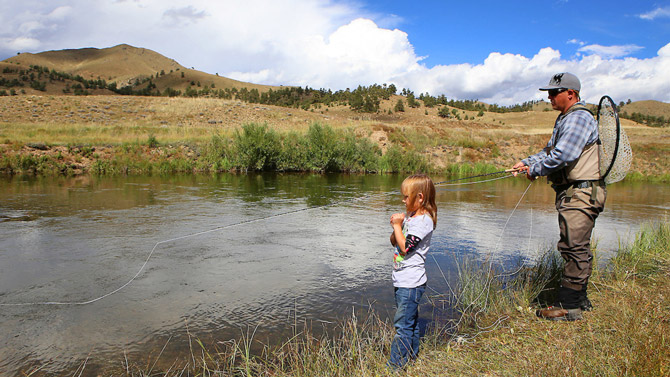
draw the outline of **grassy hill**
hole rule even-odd
[[[162,71],[168,72],[171,70],[186,69],[174,60],[165,57],[151,50],[122,44],[114,47],[101,49],[94,48],[72,49],[44,52],[35,54],[23,53],[5,60],[4,62],[11,63],[27,67],[31,65],[43,66],[58,71],[82,76],[87,79],[103,78],[107,81],[119,84],[129,83],[136,78],[148,77]]]
[[[649,115],[659,117],[663,116],[667,119],[670,118],[670,103],[668,103],[652,100],[646,100],[642,101],[631,102],[630,104],[626,104],[618,110],[622,113],[625,112],[629,114],[636,113],[640,113],[645,115]]]
[[[163,91],[169,87],[173,89],[183,91],[190,86],[195,86],[224,89],[229,88],[244,88],[264,91],[272,87],[242,82],[223,77],[185,68],[174,60],[148,49],[135,47],[125,44],[112,47],[100,49],[94,48],[72,49],[42,52],[37,54],[23,53],[0,62],[0,70],[2,77],[11,80],[20,76],[20,70],[27,70],[32,66],[46,67],[52,70],[74,76],[79,76],[87,80],[104,80],[108,83],[115,83],[119,88],[152,79],[158,90]],[[63,94],[62,89],[67,85],[75,85],[74,80],[59,82],[48,81],[45,90],[48,94]],[[91,92],[91,94],[112,94],[100,90]],[[23,89],[28,94],[36,94],[32,89]]]

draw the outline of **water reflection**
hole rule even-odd
[[[292,324],[298,319],[326,326],[347,316],[353,308],[374,307],[384,318],[392,314],[391,255],[388,243],[390,214],[402,209],[398,187],[403,177],[369,175],[255,174],[245,175],[225,174],[213,176],[197,176],[33,179],[11,178],[0,183],[0,304],[51,301],[86,301],[114,290],[132,278],[155,245],[159,244],[142,274],[124,290],[94,304],[79,306],[36,306],[2,307],[0,313],[0,372],[13,375],[34,365],[50,364],[40,371],[46,374],[73,370],[89,356],[87,371],[94,373],[122,360],[124,353],[142,358],[161,350],[170,338],[164,356],[188,355],[188,334],[197,335],[206,345],[237,337],[246,326],[257,328],[257,339],[270,342],[290,334]],[[461,258],[491,256],[504,265],[515,265],[519,258],[532,260],[538,253],[555,245],[558,235],[552,192],[545,184],[535,184],[519,204],[528,181],[509,179],[472,186],[443,186],[438,193],[439,220],[427,266],[432,293],[446,293],[455,282],[454,262]],[[618,246],[618,237],[633,233],[642,221],[667,217],[670,192],[666,186],[618,184],[610,187],[606,211],[597,222],[595,236],[604,257]],[[425,321],[433,314],[424,310]]]

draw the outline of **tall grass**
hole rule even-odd
[[[457,164],[451,164],[444,168],[443,172],[446,176],[457,177],[455,178],[464,177],[485,174],[497,172],[501,170],[500,167],[491,164],[481,163],[461,163]]]
[[[465,316],[461,322],[461,337],[469,346],[450,345],[438,347],[437,354],[449,359],[447,370],[454,375],[495,375],[508,376],[527,375],[560,376],[572,375],[633,376],[670,376],[670,343],[666,340],[670,329],[668,313],[670,305],[670,223],[643,226],[633,243],[621,248],[606,266],[602,266],[591,278],[590,296],[595,306],[594,312],[586,313],[584,320],[576,323],[555,323],[535,318],[528,306],[540,304],[542,295],[558,285],[563,262],[556,252],[546,252],[533,267],[520,267],[512,275],[499,274],[489,269],[466,263],[461,266],[461,288],[458,303]],[[433,373],[440,367],[434,360],[426,360],[422,366],[413,371],[418,375],[422,372]]]
[[[458,322],[458,330],[465,332],[477,331],[493,325],[510,315],[510,311],[520,307],[524,308],[534,305],[540,305],[553,301],[559,282],[563,265],[563,261],[556,250],[547,250],[531,266],[524,263],[510,271],[503,271],[489,261],[483,263],[465,259],[458,263],[458,271],[459,283],[457,291],[455,308],[460,312],[460,318]]]
[[[178,360],[163,360],[160,364],[169,365],[168,369],[161,372],[156,367],[161,355],[148,367],[144,360],[134,361],[125,357],[124,362],[125,375],[137,376],[161,375],[170,376],[194,375],[199,376],[332,376],[382,376],[387,374],[386,360],[393,334],[392,328],[372,312],[366,312],[361,319],[355,314],[339,324],[331,333],[318,336],[312,331],[312,324],[306,322],[296,322],[293,326],[293,335],[285,341],[273,346],[265,345],[260,352],[252,350],[257,342],[254,329],[243,331],[238,339],[219,343],[212,347],[205,345],[196,337],[189,333],[190,353],[186,358]]]
[[[635,239],[630,245],[623,247],[611,261],[613,274],[619,280],[625,280],[632,277],[645,277],[657,274],[661,272],[668,273],[670,265],[670,224],[666,223],[652,225],[650,224],[645,225],[636,235]]]
[[[338,130],[316,123],[311,125],[305,134],[293,132],[281,134],[263,125],[251,123],[243,126],[241,131],[236,132],[232,141],[228,146],[221,137],[215,136],[203,149],[203,156],[214,166],[222,166],[230,169],[260,171],[267,170],[329,172],[370,172],[377,173],[429,171],[430,167],[423,156],[416,152],[404,150],[397,146],[391,146],[383,156],[381,150],[368,139],[356,136],[354,132],[348,129]]]
[[[84,145],[70,145],[65,153],[68,159],[32,151],[12,150],[2,154],[0,169],[11,174],[21,173],[50,175],[74,173],[76,169],[86,168],[85,162],[90,160],[90,173],[99,175],[122,174],[164,174],[184,172],[258,171],[337,172],[375,173],[403,173],[420,171],[429,172],[433,170],[423,155],[413,150],[406,150],[393,144],[385,155],[370,139],[356,135],[352,129],[336,129],[316,123],[312,124],[305,133],[292,132],[280,133],[265,125],[249,123],[229,136],[219,133],[212,134],[207,142],[188,145],[172,143],[163,139],[160,134],[150,133],[144,141],[125,142],[105,147],[106,154],[93,153],[96,147]]]
[[[652,174],[644,174],[640,172],[634,171],[633,172],[629,172],[626,176],[625,180],[629,182],[639,182],[662,183],[670,183],[670,174],[666,173],[661,173],[655,172]]]

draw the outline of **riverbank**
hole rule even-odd
[[[664,376],[670,374],[670,343],[666,340],[670,329],[670,223],[644,226],[631,244],[621,248],[607,266],[598,266],[594,272],[589,290],[595,310],[584,313],[584,320],[571,323],[545,321],[535,317],[532,305],[539,288],[549,285],[560,268],[557,257],[548,254],[538,266],[524,271],[504,289],[485,274],[478,274],[479,282],[492,281],[486,303],[475,303],[476,310],[468,310],[457,332],[446,333],[440,329],[430,330],[423,339],[420,357],[402,373],[411,376],[594,376]],[[352,318],[342,323],[338,333],[317,337],[297,324],[294,336],[279,347],[265,347],[261,356],[251,356],[250,350],[254,343],[252,331],[236,342],[227,342],[211,349],[194,338],[190,357],[183,360],[168,360],[169,368],[159,371],[153,368],[162,355],[153,360],[126,360],[121,375],[185,375],[306,376],[384,376],[389,374],[385,366],[393,333],[392,327],[369,312],[367,318]]]
[[[555,113],[546,109],[514,113],[491,113],[454,109],[459,119],[439,117],[437,108],[418,107],[399,112],[391,111],[396,97],[382,102],[378,114],[357,114],[344,105],[308,110],[249,104],[238,101],[212,99],[94,96],[17,96],[0,98],[0,171],[6,174],[63,175],[161,174],[259,170],[365,172],[406,172],[418,170],[440,173],[465,166],[486,165],[493,170],[503,169],[543,147],[550,135]],[[628,179],[670,182],[670,133],[669,129],[648,127],[628,120],[621,120],[632,144],[634,154],[633,171]]]

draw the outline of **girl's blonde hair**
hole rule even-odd
[[[423,200],[421,204],[422,208],[426,210],[432,219],[435,227],[437,222],[437,209],[435,201],[435,187],[433,181],[425,174],[414,174],[406,178],[401,185],[401,190],[403,194],[408,196],[408,200],[414,201],[419,193],[423,194]]]

